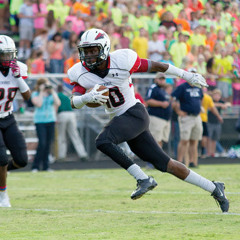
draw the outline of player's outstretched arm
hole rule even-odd
[[[162,72],[167,75],[171,75],[179,77],[185,80],[190,84],[197,87],[201,88],[204,87],[208,87],[208,84],[207,84],[205,79],[204,78],[201,74],[189,72],[174,66],[173,65],[159,62],[151,61],[151,66],[150,71],[155,72]]]

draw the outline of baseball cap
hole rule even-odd
[[[156,77],[155,75],[155,79],[162,78],[166,79],[165,78],[165,77],[164,73],[160,72],[157,72]]]

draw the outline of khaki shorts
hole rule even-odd
[[[189,115],[182,117],[178,117],[179,126],[180,132],[180,139],[183,140],[201,140],[202,138],[203,127],[202,126],[202,121],[200,115],[195,116]]]
[[[149,128],[151,133],[157,142],[164,141],[164,142],[168,142],[170,133],[170,121],[164,120],[164,119],[153,116],[150,116],[150,123]]]

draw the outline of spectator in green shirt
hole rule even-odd
[[[107,0],[103,0],[99,1],[96,1],[95,5],[97,9],[98,12],[100,8],[104,10],[103,11],[108,17],[109,13],[109,1]]]
[[[173,44],[172,45],[170,51],[169,51],[172,57],[173,61],[175,65],[175,66],[180,67],[181,63],[182,63],[182,59],[187,55],[187,46],[185,42],[184,41],[184,35],[181,33],[179,33],[178,37],[178,41]]]
[[[122,22],[122,12],[120,8],[118,8],[117,3],[117,1],[114,1],[113,3],[113,7],[111,9],[111,18],[112,18],[115,25],[120,26]]]

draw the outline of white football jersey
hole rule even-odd
[[[0,114],[3,113],[12,111],[13,109],[12,103],[16,95],[18,88],[19,90],[17,80],[13,75],[11,68],[9,68],[9,72],[8,72],[7,76],[4,76],[2,72],[0,70]],[[21,62],[17,61],[17,63],[20,68],[20,73],[24,80],[25,79],[27,78],[27,65]]]
[[[104,105],[107,113],[112,117],[116,115],[121,115],[140,100],[135,99],[134,87],[132,83],[131,74],[139,68],[141,61],[136,52],[129,49],[121,49],[113,52],[109,54],[108,66],[109,70],[108,74],[103,78],[100,77],[95,74],[90,72],[83,66],[81,62],[76,64],[68,70],[68,75],[71,82],[79,85],[84,88],[84,92],[80,92],[83,94],[87,90],[93,87],[97,84],[106,86],[109,90],[109,98],[108,103]]]

